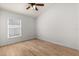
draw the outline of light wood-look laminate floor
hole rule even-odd
[[[56,44],[50,43],[46,41],[43,41],[38,39],[35,39],[27,41],[14,44],[5,46],[4,47],[0,47],[0,56],[75,56],[75,55],[79,56],[79,51],[69,48],[64,47]]]

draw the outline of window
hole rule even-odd
[[[20,37],[22,35],[21,32],[21,19],[16,19],[10,18],[8,21],[8,38]]]

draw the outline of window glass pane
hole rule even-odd
[[[9,19],[9,25],[20,25],[20,20],[18,19]]]
[[[20,35],[20,28],[14,28],[14,33],[15,37],[16,35]]]
[[[15,36],[14,35],[14,29],[10,28],[9,29],[9,37]]]

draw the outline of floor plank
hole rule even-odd
[[[50,43],[49,42],[37,39],[35,39],[27,41],[14,44],[2,47],[0,47],[0,56],[79,56],[79,51],[69,48],[61,46],[56,44]]]

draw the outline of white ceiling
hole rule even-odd
[[[38,9],[40,10],[36,11],[32,9],[26,10],[26,7],[29,5],[26,3],[0,3],[0,8],[11,11],[19,13],[26,15],[32,16],[33,17],[37,17],[42,13],[48,9],[54,4],[50,3],[43,3],[45,4],[44,7],[38,7]]]

